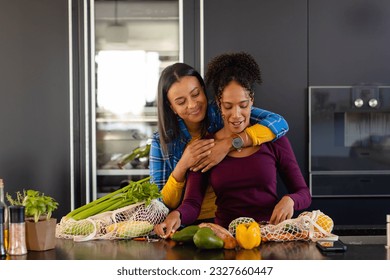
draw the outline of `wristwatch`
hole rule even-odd
[[[239,153],[242,149],[244,144],[243,138],[242,140],[242,137],[237,134],[237,137],[233,138],[232,141],[232,145]]]

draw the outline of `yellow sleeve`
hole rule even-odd
[[[181,200],[183,189],[185,182],[178,182],[171,174],[168,179],[165,185],[161,191],[163,201],[166,206],[172,209],[173,209],[177,208]]]
[[[274,140],[276,136],[268,127],[258,124],[254,125],[246,128],[245,131],[252,140],[253,146],[256,146],[261,144],[267,142]]]

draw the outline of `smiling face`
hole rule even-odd
[[[250,118],[251,108],[253,104],[253,99],[249,95],[248,91],[238,83],[235,81],[231,81],[224,89],[221,96],[220,101],[220,106],[224,122],[224,128],[229,130],[232,133],[238,133],[242,132],[245,128],[249,126],[250,122]]]
[[[191,76],[187,76],[182,78],[177,82],[172,85],[168,92],[167,96],[170,103],[171,109],[180,117],[184,120],[185,124],[189,127],[199,126],[204,119],[206,115],[207,107],[207,99],[203,88],[199,82],[196,77]]]

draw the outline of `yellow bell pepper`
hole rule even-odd
[[[239,224],[236,229],[236,239],[240,247],[244,249],[252,249],[259,246],[261,241],[261,234],[260,227],[257,222],[250,222],[252,223],[244,224]]]

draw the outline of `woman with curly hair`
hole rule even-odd
[[[181,205],[175,210],[171,212],[163,223],[155,226],[155,232],[162,236],[166,236],[177,229],[181,224],[192,224],[199,215],[206,188],[210,183],[216,195],[216,204],[215,223],[227,228],[231,221],[239,217],[251,217],[258,221],[266,221],[276,224],[292,217],[295,210],[301,210],[309,207],[311,200],[310,192],[301,172],[290,144],[286,136],[282,136],[277,141],[267,142],[257,146],[247,146],[240,149],[231,150],[222,161],[207,172],[198,172],[190,171],[187,176],[185,196]],[[250,114],[254,99],[254,83],[261,83],[261,77],[260,68],[252,56],[246,53],[227,53],[216,57],[209,63],[205,79],[207,85],[213,89],[216,101],[222,116],[224,126],[215,133],[211,133],[205,138],[213,138],[217,141],[232,135],[242,133],[250,124]],[[279,199],[277,192],[277,176],[278,172],[288,188],[288,193]]]
[[[158,132],[153,136],[150,154],[150,166],[151,181],[157,184],[162,194],[162,201],[171,209],[176,209],[182,200],[182,195],[185,188],[186,176],[189,169],[206,171],[220,162],[233,147],[232,141],[237,149],[242,146],[257,145],[277,139],[285,134],[288,130],[288,125],[282,116],[268,111],[253,107],[251,111],[251,124],[255,124],[238,135],[234,134],[223,139],[202,139],[205,135],[219,130],[223,124],[220,113],[214,101],[209,104],[205,90],[205,84],[199,73],[192,67],[184,63],[176,63],[165,68],[160,77],[158,87]],[[200,220],[213,218],[216,209],[215,202],[215,195],[212,188],[208,188],[199,218]]]

